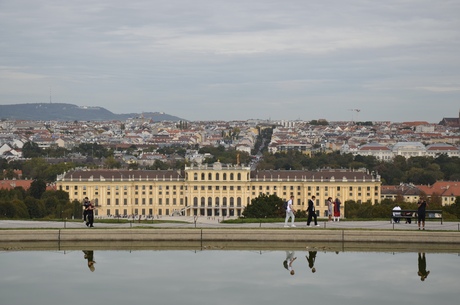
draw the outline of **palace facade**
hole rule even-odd
[[[314,171],[298,170],[263,170],[255,171],[247,167],[235,165],[225,165],[217,162],[210,166],[206,165],[187,167],[183,170],[91,170],[81,169],[67,172],[57,177],[57,188],[68,192],[70,200],[82,200],[87,197],[97,206],[96,215],[100,217],[133,215],[154,216],[175,215],[225,217],[240,216],[246,205],[261,194],[274,195],[287,200],[293,194],[295,209],[306,210],[308,199],[315,194],[316,198],[315,204],[318,216],[327,216],[327,208],[324,204],[328,197],[339,198],[343,203],[348,200],[376,203],[381,199],[381,184],[379,176],[362,170],[331,169]]]

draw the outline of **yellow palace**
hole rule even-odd
[[[380,200],[381,181],[379,176],[362,170],[331,169],[314,171],[298,170],[268,170],[254,171],[248,167],[236,165],[225,165],[217,162],[212,165],[204,165],[187,167],[183,170],[93,170],[79,169],[67,172],[57,178],[57,188],[68,192],[71,200],[82,200],[87,197],[97,206],[96,215],[100,217],[109,216],[161,216],[174,215],[223,217],[240,216],[246,205],[261,194],[274,195],[287,200],[293,194],[295,209],[305,210],[310,197],[316,195],[316,209],[318,216],[327,216],[327,208],[324,204],[328,197],[339,198],[343,203],[348,200],[376,203]]]

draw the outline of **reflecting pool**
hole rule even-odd
[[[10,305],[33,304],[37,305],[72,304],[224,304],[354,304],[459,304],[460,257],[457,253],[377,252],[347,252],[321,251],[318,247],[304,250],[219,250],[200,250],[124,251],[99,250],[43,251],[4,251],[0,253],[0,304]]]

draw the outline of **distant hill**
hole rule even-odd
[[[92,121],[115,120],[125,120],[129,118],[133,118],[142,116],[147,119],[151,119],[154,121],[179,121],[183,119],[160,112],[150,112],[139,114],[134,113],[126,114],[115,114],[108,110],[102,107],[89,107],[63,103],[29,103],[25,104],[5,105],[0,105],[0,119],[34,120],[39,121],[47,121],[51,120],[64,121]]]

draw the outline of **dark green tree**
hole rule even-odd
[[[45,207],[42,201],[30,196],[29,196],[25,198],[24,202],[27,208],[29,215],[29,217],[33,219],[37,219],[42,218],[46,216],[46,212]]]
[[[43,152],[35,142],[34,142],[29,141],[24,144],[22,149],[23,157],[26,158],[32,158],[41,157],[43,154]]]
[[[73,215],[75,219],[81,219],[83,215],[83,210],[82,203],[77,200],[73,200],[71,203],[72,207],[72,215]]]
[[[248,218],[276,218],[285,216],[285,211],[283,207],[284,200],[275,195],[270,195],[262,194],[257,197],[251,200],[251,203],[247,205],[242,213],[243,217]]]
[[[33,197],[37,199],[40,199],[43,194],[46,190],[46,183],[44,180],[38,179],[32,182],[28,191],[28,194]]]
[[[15,200],[12,201],[15,211],[15,213],[14,218],[21,219],[26,219],[30,218],[27,207],[23,201],[15,199]]]

